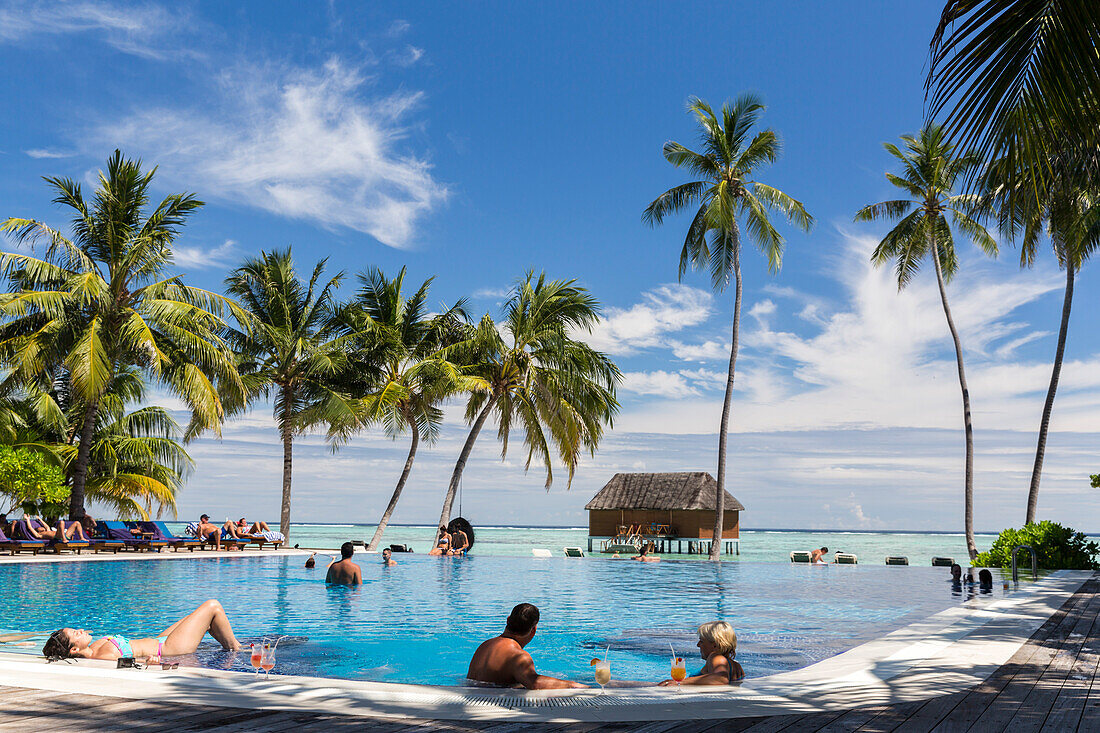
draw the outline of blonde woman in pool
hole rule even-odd
[[[697,645],[700,650],[700,656],[707,662],[697,675],[687,677],[681,681],[680,685],[726,685],[743,680],[745,674],[740,664],[735,659],[737,639],[733,626],[724,621],[715,621],[703,624],[698,629],[699,638]],[[675,680],[669,679],[661,682],[660,686],[677,685]]]

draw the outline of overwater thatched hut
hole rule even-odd
[[[590,547],[593,539],[621,537],[629,533],[668,539],[665,546],[674,547],[673,541],[689,542],[689,552],[698,549],[700,540],[710,540],[713,535],[717,481],[707,472],[675,472],[671,473],[617,473],[585,507],[589,514],[589,529]],[[739,514],[745,507],[727,491],[725,498],[722,540],[739,540]],[[732,548],[735,542],[723,542]]]

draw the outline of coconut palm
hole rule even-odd
[[[695,211],[680,255],[679,272],[680,279],[689,267],[710,269],[714,290],[722,292],[733,275],[735,291],[731,348],[719,435],[716,514],[710,560],[719,561],[723,527],[728,429],[738,349],[742,290],[740,262],[741,219],[751,238],[764,254],[773,273],[781,268],[784,239],[771,222],[770,211],[778,212],[806,232],[814,223],[803,204],[777,189],[754,179],[759,168],[778,159],[781,144],[776,133],[768,128],[752,134],[765,108],[757,96],[746,94],[722,107],[720,118],[705,101],[692,97],[688,107],[699,123],[702,152],[696,152],[674,141],[664,143],[664,157],[674,166],[685,169],[696,179],[668,190],[651,203],[643,214],[643,221],[652,226],[660,225],[668,215],[686,211]]]
[[[933,263],[942,306],[953,343],[962,398],[965,448],[964,491],[964,517],[967,548],[971,559],[978,555],[973,532],[973,435],[970,398],[966,379],[961,341],[953,319],[946,291],[946,284],[957,271],[958,261],[952,231],[952,225],[978,245],[987,255],[997,255],[997,244],[983,226],[971,217],[976,197],[955,192],[955,186],[981,162],[975,154],[957,154],[956,147],[947,141],[942,128],[934,124],[927,124],[916,137],[903,134],[904,152],[892,143],[884,143],[884,148],[902,164],[902,175],[886,174],[888,180],[911,198],[886,201],[864,207],[855,216],[855,221],[897,220],[897,224],[882,240],[871,257],[877,266],[894,263],[899,291],[911,282],[927,256]]]
[[[622,374],[609,358],[573,336],[577,332],[588,332],[599,320],[600,304],[573,280],[547,280],[545,274],[529,273],[517,284],[503,307],[503,319],[499,324],[486,314],[462,341],[441,350],[441,356],[454,363],[464,364],[469,394],[465,417],[471,428],[456,463],[444,500],[438,525],[447,526],[462,474],[480,432],[491,415],[497,420],[502,459],[507,455],[510,432],[516,426],[522,433],[527,451],[525,470],[536,460],[543,464],[548,489],[553,481],[552,456],[555,452],[566,468],[570,485],[582,450],[594,455],[606,426],[610,426],[619,407],[615,391]]]
[[[145,402],[146,386],[137,369],[127,368],[120,371],[101,400],[91,445],[86,484],[86,501],[110,507],[117,516],[148,519],[152,513],[175,512],[175,496],[192,470],[192,462],[180,440],[183,431],[167,410],[158,406],[146,406],[130,411],[130,407]],[[19,428],[11,434],[4,433],[0,442],[45,454],[62,467],[70,484],[78,448],[75,443],[85,411],[85,406],[72,400],[72,390],[65,388],[67,373],[62,369],[49,387],[40,389],[32,385],[25,387],[19,399],[6,404],[18,418]]]
[[[83,517],[89,463],[101,406],[117,376],[130,367],[138,368],[168,391],[182,398],[193,412],[187,438],[209,428],[217,432],[224,413],[219,389],[230,395],[241,387],[230,352],[218,334],[225,324],[222,315],[234,306],[219,295],[184,285],[180,277],[166,275],[172,263],[172,245],[189,216],[203,204],[190,194],[172,194],[148,212],[148,191],[156,170],[142,173],[140,160],[128,160],[115,150],[91,200],[85,200],[80,184],[64,178],[45,179],[57,195],[53,201],[73,211],[70,238],[34,218],[8,218],[0,226],[19,243],[46,242],[43,258],[19,252],[0,253],[0,268],[10,278],[13,292],[1,295],[0,357],[14,382],[39,382],[63,366],[68,372],[68,387],[84,411],[75,435],[76,449],[71,475],[70,519]]]
[[[341,335],[340,304],[336,298],[336,291],[343,277],[342,272],[323,282],[326,259],[317,262],[307,283],[300,280],[295,269],[291,249],[268,251],[247,260],[225,279],[227,290],[245,310],[238,317],[239,328],[227,328],[227,340],[237,353],[238,368],[245,388],[242,400],[232,405],[233,410],[242,410],[257,399],[274,397],[273,410],[283,447],[282,495],[279,530],[289,539],[294,437],[313,428],[336,421],[347,422],[356,411],[355,403],[341,388],[340,381],[347,362],[348,335]]]
[[[1036,452],[1030,481],[1025,523],[1034,523],[1036,516],[1039,490],[1049,427],[1063,360],[1074,291],[1075,276],[1100,239],[1100,192],[1095,185],[1083,187],[1077,174],[1080,169],[1078,150],[1067,147],[1055,152],[1053,158],[1045,168],[1048,172],[1038,196],[1013,194],[1009,186],[1025,177],[1006,172],[1007,159],[995,161],[984,181],[989,191],[989,199],[997,211],[1002,232],[1011,238],[1021,233],[1021,267],[1031,267],[1037,258],[1042,234],[1046,233],[1054,255],[1066,278],[1061,318],[1054,361],[1039,427]]]
[[[1061,175],[1049,168],[1054,148],[1070,146],[1085,151],[1095,150],[1100,129],[1100,3],[1084,0],[948,0],[932,40],[927,88],[930,93],[930,118],[943,119],[948,132],[964,149],[978,151],[985,160],[1008,160],[1008,171],[1014,178],[1006,192],[1011,196],[1027,195],[1039,201],[1051,175]],[[1100,160],[1088,155],[1073,173],[1083,182],[1100,178]]]
[[[464,379],[455,367],[439,356],[439,349],[456,340],[466,319],[465,302],[461,301],[434,316],[428,311],[427,298],[433,278],[426,279],[409,298],[403,292],[405,267],[391,280],[377,267],[359,275],[360,289],[345,315],[350,331],[358,335],[358,349],[351,354],[352,366],[347,370],[361,386],[354,391],[366,394],[359,419],[337,432],[345,436],[373,422],[380,422],[388,436],[394,439],[407,432],[410,436],[409,452],[402,472],[367,549],[375,550],[382,537],[411,472],[420,442],[435,443],[443,416],[440,403],[462,386]]]

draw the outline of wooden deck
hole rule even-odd
[[[117,698],[66,694],[7,686],[0,688],[0,731],[74,731],[99,730],[124,731],[250,731],[272,733],[280,731],[458,731],[489,731],[497,733],[526,730],[554,733],[639,730],[649,733],[679,732],[836,733],[859,731],[889,731],[949,733],[999,731],[1100,731],[1100,637],[1098,579],[1091,579],[1061,607],[1008,662],[977,687],[965,692],[911,703],[802,715],[712,720],[611,724],[528,724],[505,721],[468,722],[378,719],[268,710],[251,710],[123,700]]]

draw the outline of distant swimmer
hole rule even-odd
[[[385,548],[382,552],[382,562],[383,566],[389,567],[396,566],[397,562],[392,559],[392,550],[389,548]]]
[[[651,541],[645,544],[638,555],[631,558],[633,560],[643,562],[659,562],[661,558],[649,555],[655,548],[655,543]]]
[[[829,551],[827,547],[822,547],[811,552],[811,564],[820,565],[828,564],[824,557]]]

